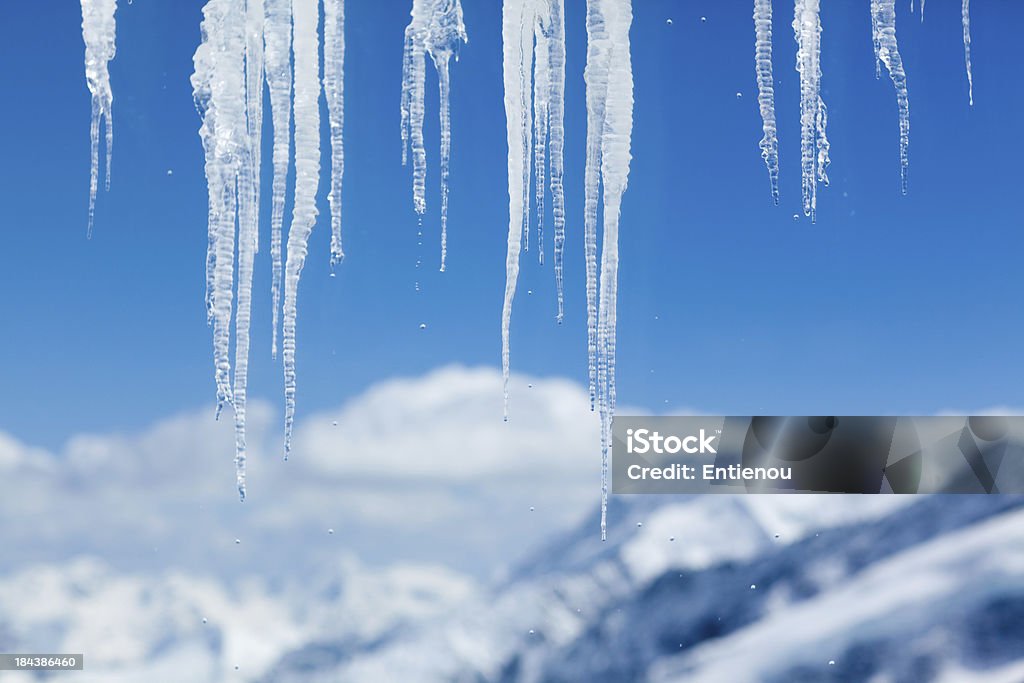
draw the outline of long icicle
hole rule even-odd
[[[826,134],[827,112],[820,90],[821,73],[820,56],[821,25],[819,15],[819,0],[795,0],[795,6],[793,26],[798,47],[796,67],[800,75],[801,137],[801,155],[803,211],[813,222],[816,218],[816,198],[818,181],[828,185],[827,168],[829,164],[829,145]]]
[[[871,7],[876,59],[884,65],[893,83],[897,96],[900,138],[900,173],[902,194],[907,194],[908,190],[909,107],[909,102],[906,75],[898,48],[895,21],[895,0],[872,0]]]
[[[563,292],[563,256],[565,237],[565,205],[563,179],[564,169],[564,122],[565,58],[565,26],[562,0],[549,0],[550,16],[549,24],[550,34],[547,38],[549,53],[547,62],[550,73],[550,94],[548,98],[548,133],[552,219],[554,231],[553,249],[557,304],[556,322],[561,325],[564,317]]]
[[[524,224],[527,220],[530,167],[530,139],[531,127],[529,119],[530,67],[533,52],[535,5],[531,0],[504,0],[502,14],[503,71],[508,153],[507,162],[509,206],[509,218],[506,261],[506,280],[501,324],[504,409],[505,421],[509,416],[510,350],[511,313],[519,272],[519,259],[524,237]]]
[[[332,232],[331,237],[331,267],[336,266],[344,257],[341,226],[342,184],[344,168],[343,128],[344,118],[344,0],[324,0],[324,90],[330,126],[331,160],[331,182],[329,196]]]
[[[534,28],[535,46],[533,84],[533,143],[534,165],[534,199],[537,222],[537,246],[538,262],[542,265],[544,261],[544,251],[543,247],[545,206],[545,189],[550,107],[550,53],[547,22],[549,18],[538,12]]]
[[[115,16],[117,5],[116,0],[81,0],[83,38],[85,45],[85,69],[88,88],[91,94],[91,123],[90,127],[91,161],[87,235],[91,237],[94,220],[99,171],[99,138],[101,119],[104,123],[106,154],[105,177],[105,188],[109,191],[113,140],[112,105],[112,92],[107,64],[114,58],[116,50],[116,27]]]
[[[406,164],[411,149],[413,169],[413,209],[422,216],[426,210],[425,188],[426,170],[426,156],[423,137],[425,82],[425,55],[430,54],[438,75],[440,95],[441,140],[442,249],[440,271],[446,266],[447,208],[449,161],[451,141],[449,107],[449,63],[460,42],[468,42],[460,0],[413,0],[410,22],[405,31],[401,106],[402,162]]]
[[[778,185],[779,171],[777,133],[774,105],[774,89],[772,55],[772,0],[754,0],[754,17],[756,41],[755,46],[756,69],[758,89],[758,100],[763,126],[763,137],[759,144],[769,177],[771,194],[774,204],[779,205],[779,189]]]
[[[319,117],[319,9],[317,0],[293,0],[294,100],[296,181],[292,220],[288,234],[284,284],[283,333],[283,356],[285,387],[285,432],[284,451],[286,460],[290,453],[296,401],[296,342],[297,288],[308,250],[308,240],[317,217],[316,196],[320,172]]]
[[[558,323],[562,318],[562,255],[564,239],[563,140],[565,57],[562,0],[505,0],[503,7],[503,72],[508,145],[509,230],[506,263],[506,285],[502,313],[502,362],[506,421],[509,405],[511,312],[518,279],[520,254],[528,245],[531,178],[531,155],[534,175],[533,192],[537,212],[539,259],[543,264],[542,227],[544,216],[545,165],[550,160],[550,182],[555,233],[554,243],[556,286],[558,293]]]
[[[587,314],[588,378],[590,406],[593,411],[597,405],[598,381],[598,316],[597,233],[601,164],[601,149],[608,86],[607,77],[611,55],[607,30],[598,0],[587,0],[587,54],[584,78],[586,85],[587,128],[586,137],[586,155],[584,175],[584,234]]]
[[[260,179],[264,69],[264,9],[262,0],[246,0],[245,51],[246,140],[238,180],[238,270],[237,303],[235,326],[235,362],[233,394],[236,452],[236,483],[240,498],[244,501],[246,489],[246,410],[251,311],[251,297],[255,254],[258,248]]]
[[[631,0],[587,0],[588,59],[585,74],[589,110],[596,99],[600,99],[600,135],[596,152],[598,159],[593,160],[588,148],[588,167],[594,160],[599,167],[603,195],[602,200],[603,224],[597,330],[596,395],[601,427],[602,478],[601,523],[601,540],[607,538],[608,460],[616,401],[616,339],[617,317],[618,239],[622,196],[627,186],[631,154],[630,150],[633,119],[633,87],[629,35],[632,18]],[[588,145],[590,140],[592,117],[588,116]],[[596,192],[596,187],[587,186],[587,193]]]
[[[282,235],[287,175],[290,157],[292,75],[291,70],[292,17],[291,0],[265,0],[264,46],[266,79],[270,97],[273,138],[272,162],[273,166],[271,226],[272,290],[272,356],[276,359],[278,346],[278,334],[282,273]]]
[[[195,53],[195,70],[192,81],[195,102],[203,120],[200,132],[206,158],[206,171],[210,206],[209,211],[208,296],[207,305],[212,317],[218,418],[225,404],[232,402],[230,347],[235,245],[235,227],[239,201],[239,174],[247,143],[245,76],[245,8],[242,0],[210,0],[203,9],[204,18],[202,24],[203,41]]]
[[[970,22],[970,0],[962,0],[962,13],[963,39],[965,55],[965,63],[969,89],[969,105],[973,107],[973,80],[971,64],[971,45]]]

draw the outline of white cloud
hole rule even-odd
[[[503,423],[501,377],[496,370],[452,366],[419,377],[381,382],[336,410],[299,419],[291,461],[281,462],[280,419],[266,403],[252,402],[249,407],[249,498],[241,505],[234,490],[233,435],[230,415],[216,423],[210,408],[165,419],[135,434],[77,434],[56,454],[28,447],[0,433],[0,467],[6,478],[0,501],[1,572],[34,561],[58,562],[79,554],[95,554],[127,569],[169,565],[225,575],[245,571],[257,562],[261,571],[295,570],[345,547],[375,563],[405,559],[447,562],[461,570],[480,571],[512,558],[550,531],[576,519],[598,502],[599,455],[596,420],[583,387],[562,379],[519,377],[512,385],[511,422]]]

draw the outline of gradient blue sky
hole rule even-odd
[[[792,219],[800,205],[798,99],[790,3],[776,2],[775,39],[782,206],[772,207],[761,157],[749,2],[638,1],[632,33],[636,105],[632,172],[622,211],[618,401],[655,410],[683,407],[728,414],[912,413],[1021,403],[1021,170],[1018,31],[1024,7],[1008,0],[973,2],[974,109],[968,109],[958,4],[930,2],[925,24],[898,2],[898,35],[908,73],[911,103],[910,195],[899,196],[896,102],[890,81],[875,81],[867,2],[824,2],[823,69],[832,151],[831,186],[820,191],[818,223]],[[115,142],[111,192],[99,196],[94,238],[85,239],[89,153],[89,98],[85,83],[77,2],[9,3],[0,11],[0,49],[4,86],[0,289],[5,303],[0,342],[0,428],[28,442],[56,446],[73,432],[137,428],[159,417],[211,403],[214,394],[210,336],[203,302],[207,207],[202,155],[189,81],[203,3],[196,1],[122,0],[118,15],[118,53],[113,63]],[[381,378],[420,373],[447,363],[497,365],[507,223],[505,124],[501,85],[500,2],[464,1],[469,42],[452,68],[453,137],[448,272],[439,274],[436,79],[428,68],[428,184],[423,246],[418,248],[409,169],[400,165],[399,110],[402,40],[409,2],[348,2],[344,206],[345,264],[329,279],[326,191],[299,293],[299,415],[340,403]],[[585,37],[582,0],[567,1],[566,168],[567,203],[566,325],[555,327],[552,261],[539,268],[534,250],[525,256],[513,323],[513,370],[586,380],[582,226]],[[281,370],[270,358],[269,229],[265,222],[257,266],[250,395],[281,403]]]

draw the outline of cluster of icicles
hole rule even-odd
[[[343,260],[341,204],[344,163],[343,138],[344,94],[344,0],[209,0],[203,9],[202,41],[194,56],[193,95],[202,120],[200,132],[205,154],[209,199],[206,306],[213,333],[218,416],[225,405],[231,405],[235,419],[237,488],[243,500],[245,495],[247,365],[253,271],[258,242],[264,83],[269,91],[273,166],[270,237],[271,241],[273,322],[272,355],[277,356],[280,310],[280,344],[285,384],[284,458],[289,456],[296,405],[296,339],[298,286],[308,250],[308,240],[317,219],[316,199],[320,177],[320,96],[322,87],[329,124],[330,164],[329,200],[331,215],[330,263],[333,268]],[[402,146],[412,148],[414,209],[424,214],[426,162],[423,139],[425,58],[429,53],[438,72],[442,98],[442,232],[446,224],[448,159],[451,140],[448,123],[448,62],[459,40],[467,40],[459,0],[414,0],[411,21],[406,31],[402,104]],[[285,237],[285,196],[289,164],[295,163],[292,212]],[[231,361],[232,315],[234,319],[234,366]],[[321,39],[323,55],[321,82]]]
[[[254,261],[258,245],[264,83],[269,91],[273,170],[270,233],[273,315],[272,355],[277,356],[279,322],[285,382],[285,458],[290,450],[295,411],[297,290],[316,216],[320,173],[320,93],[324,94],[329,122],[331,239],[330,262],[333,268],[342,260],[341,201],[343,169],[344,45],[344,0],[209,0],[203,9],[202,40],[194,56],[193,93],[200,116],[209,198],[206,308],[213,331],[217,413],[230,404],[235,416],[237,487],[244,500],[246,448],[245,426],[250,314]],[[583,225],[585,250],[590,401],[600,415],[602,462],[602,539],[606,526],[608,451],[615,404],[615,362],[619,216],[629,172],[633,109],[633,88],[629,36],[632,0],[586,0],[587,53],[585,71],[587,120]],[[558,322],[563,321],[563,254],[565,235],[564,158],[565,23],[562,0],[504,0],[502,29],[504,96],[507,123],[509,214],[505,292],[502,316],[502,358],[506,420],[508,416],[511,314],[522,252],[529,249],[531,194],[536,217],[538,258],[544,262],[545,197],[550,192]],[[412,0],[411,20],[405,32],[401,105],[402,162],[412,159],[413,208],[420,216],[426,212],[425,182],[427,167],[423,136],[426,56],[432,57],[440,89],[441,270],[445,269],[450,140],[449,63],[467,37],[460,0]],[[828,180],[827,110],[821,94],[819,0],[795,0],[793,27],[798,48],[796,62],[800,78],[801,164],[804,214],[815,218],[817,184]],[[81,0],[88,86],[92,96],[89,226],[91,232],[98,179],[100,122],[105,120],[108,185],[112,141],[110,80],[107,67],[114,54],[116,0]],[[772,69],[772,0],[754,0],[756,72],[764,135],[760,145],[769,174],[772,198],[777,205],[779,168]],[[905,74],[896,41],[894,0],[869,0],[876,62],[885,66],[896,88],[900,127],[901,190],[907,191],[909,111]],[[969,0],[961,0],[966,65],[973,103],[970,51]],[[292,160],[295,165],[293,209],[284,243],[286,178]],[[598,254],[598,220],[603,228]]]
[[[828,184],[829,144],[826,133],[827,109],[821,94],[821,41],[820,0],[795,0],[793,26],[797,47],[796,68],[799,73],[800,89],[802,206],[804,214],[814,220],[816,215],[818,183]],[[881,76],[881,65],[885,66],[896,91],[899,123],[900,186],[903,194],[908,192],[909,103],[906,74],[897,44],[895,0],[870,0],[869,6],[877,77]],[[771,194],[775,204],[779,203],[779,163],[774,100],[772,53],[772,0],[754,0],[755,56],[759,106],[763,123],[763,136],[760,145],[769,176]],[[973,82],[970,53],[970,0],[962,0],[961,12],[969,102],[973,107]],[[924,20],[925,0],[920,1],[921,20]],[[909,9],[915,10],[912,0]]]

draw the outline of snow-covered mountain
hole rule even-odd
[[[689,498],[617,498],[609,517],[617,522],[606,544],[598,540],[593,519],[531,556],[500,585],[451,613],[386,636],[363,651],[341,651],[341,641],[316,646],[334,653],[332,661],[318,660],[308,645],[282,658],[266,681],[474,681],[550,683],[576,681],[843,681],[903,683],[913,681],[1019,681],[1024,678],[1024,504],[1020,497],[709,496]]]
[[[405,623],[428,618],[473,594],[474,582],[445,568],[427,565],[395,565],[375,570],[348,558],[300,584],[275,585],[249,577],[230,585],[216,578],[195,576],[178,571],[155,574],[119,572],[94,558],[80,558],[61,565],[35,565],[0,578],[0,652],[73,652],[85,655],[85,670],[45,679],[97,683],[151,681],[193,683],[257,679],[279,660],[296,661],[291,653],[329,638],[346,652],[359,652]],[[0,681],[36,681],[31,675],[2,672]]]

